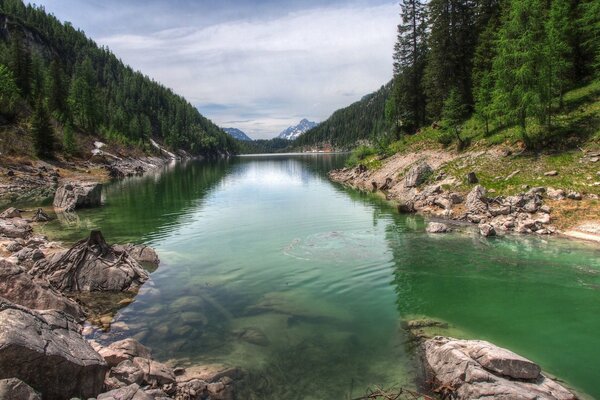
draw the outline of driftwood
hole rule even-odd
[[[56,289],[63,291],[77,292],[84,291],[136,291],[148,278],[148,274],[137,261],[126,252],[117,250],[106,242],[101,232],[94,230],[87,239],[81,240],[63,254],[55,256],[52,260],[40,262],[34,266],[33,273],[38,276],[45,276]]]
[[[424,394],[411,390],[405,388],[395,389],[385,389],[376,385],[375,389],[369,389],[366,395],[356,398],[351,399],[354,400],[415,400],[419,399],[426,400],[434,400],[434,398]]]

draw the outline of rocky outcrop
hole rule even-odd
[[[538,365],[508,350],[496,346],[486,341],[470,340],[461,340],[439,336],[432,339],[426,340],[423,345],[424,357],[428,380],[434,383],[434,389],[448,398],[461,399],[543,399],[568,400],[577,399],[574,394],[542,373]]]
[[[22,381],[18,379],[14,378],[4,379],[0,380],[0,399],[21,400],[42,400],[41,395],[28,385]]]
[[[424,183],[427,179],[433,172],[432,168],[426,162],[422,162],[410,168],[408,172],[405,177],[405,183],[404,183],[407,188],[417,187]]]
[[[72,316],[79,321],[84,317],[84,312],[81,307],[75,302],[54,289],[47,282],[42,279],[37,279],[33,277],[20,267],[0,259],[0,296],[16,304],[27,307],[34,310],[47,310],[52,309],[62,311]]]
[[[101,205],[101,196],[102,184],[95,182],[69,182],[58,187],[55,194],[53,204],[54,208],[58,211],[71,212],[79,208],[92,207],[96,207]]]
[[[143,245],[127,244],[125,245],[113,245],[113,249],[118,252],[122,253],[126,253],[134,259],[140,263],[145,263],[150,264],[156,266],[161,262],[156,252],[153,248]]]
[[[47,278],[52,286],[61,291],[75,292],[112,291],[137,291],[142,284],[148,279],[149,275],[136,260],[125,252],[107,244],[100,231],[92,231],[89,238],[80,241],[64,253],[59,253],[50,259],[45,259],[37,262],[31,272],[34,276]]]
[[[91,398],[102,392],[104,378],[108,368],[105,361],[81,336],[80,327],[72,318],[61,312],[55,311],[33,311],[0,298],[0,379],[17,378],[25,382],[43,395],[43,399],[56,400],[74,397]]]

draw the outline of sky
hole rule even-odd
[[[354,102],[388,82],[392,76],[392,55],[399,15],[398,0],[266,0],[260,1],[236,0],[35,0],[47,11],[81,29],[100,45],[107,46],[127,64],[169,87],[195,105],[201,113],[222,127],[234,127],[242,130],[255,139],[271,138],[287,127],[297,123],[303,118],[318,122],[325,120],[336,110]]]

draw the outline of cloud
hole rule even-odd
[[[184,11],[172,8],[173,14],[161,21],[155,15],[144,29],[135,29],[139,21],[132,22],[132,29],[121,28],[102,32],[94,38],[100,45],[106,45],[125,62],[183,95],[208,117],[222,126],[238,121],[235,126],[256,138],[273,137],[286,127],[296,123],[301,117],[322,121],[338,108],[343,107],[384,85],[392,76],[392,54],[399,9],[395,1],[382,4],[371,4],[363,2],[312,7],[308,9],[297,8],[266,18],[243,16],[239,18],[217,17],[193,25],[190,18],[182,17],[179,22],[175,17]],[[121,13],[131,16],[134,8]],[[97,16],[92,25],[98,24],[101,18]]]

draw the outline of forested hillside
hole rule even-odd
[[[337,146],[356,146],[362,139],[379,146],[402,138],[412,141],[410,137],[427,129],[427,139],[433,136],[443,145],[457,144],[459,148],[465,148],[473,137],[510,136],[531,149],[561,145],[575,130],[582,140],[599,129],[593,125],[599,123],[591,116],[584,121],[569,116],[579,104],[565,104],[565,94],[570,90],[586,87],[598,78],[600,66],[600,0],[431,0],[403,0],[400,9],[400,18],[393,62],[394,77],[392,83],[357,103],[336,112],[326,121],[297,140],[294,145],[300,148],[325,143]],[[594,102],[593,84],[584,102]]]
[[[43,9],[29,5],[25,6],[21,0],[0,0],[0,121],[5,127],[11,125],[31,134],[31,143],[39,157],[49,157],[56,153],[77,153],[77,139],[82,135],[96,136],[126,146],[143,149],[150,148],[149,142],[152,138],[163,143],[172,150],[185,150],[193,154],[212,155],[236,151],[236,142],[202,115],[190,103],[167,88],[125,65],[106,48],[100,47],[69,23],[62,23]]]
[[[547,143],[546,139],[560,123],[553,117],[564,112],[564,95],[568,90],[587,84],[598,76],[600,43],[600,3],[596,0],[432,0],[428,2],[417,0],[403,0],[401,7],[401,22],[395,47],[393,93],[388,102],[388,109],[395,131],[404,134],[415,134],[422,127],[434,122],[439,122],[440,128],[439,140],[445,145],[456,141],[461,147],[466,144],[462,132],[463,122],[471,116],[485,135],[490,135],[499,129],[514,126],[525,145],[532,148]]]
[[[299,137],[294,143],[294,147],[308,147],[327,144],[337,148],[351,147],[360,140],[374,141],[386,131],[390,125],[389,121],[385,119],[385,105],[390,94],[391,84],[383,86],[377,91],[364,97],[359,101],[347,107],[337,111],[328,119]]]

